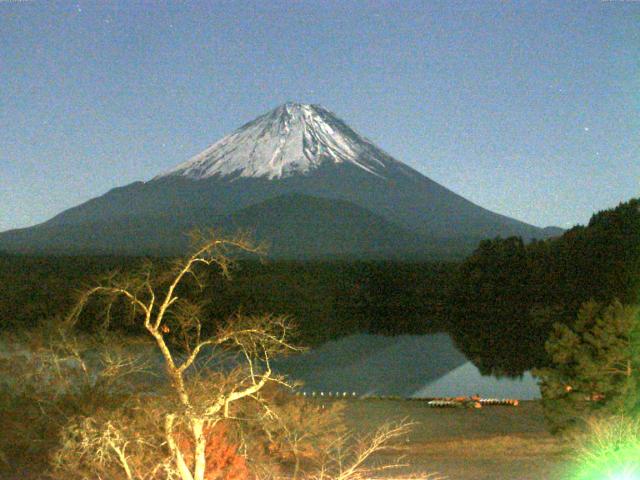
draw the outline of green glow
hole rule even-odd
[[[624,473],[616,474],[610,479],[614,480],[636,480],[640,478],[637,473],[630,473],[622,472]]]
[[[578,473],[575,478],[577,480],[640,480],[640,446],[637,441],[632,441],[627,444],[603,448],[599,451],[595,451],[582,456]]]
[[[573,463],[574,473],[570,478],[574,480],[640,480],[640,417],[619,415],[591,417],[586,420],[584,427],[566,438],[575,455]]]

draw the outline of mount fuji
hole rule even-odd
[[[188,245],[187,232],[196,227],[214,227],[227,233],[240,229],[251,230],[258,239],[271,245],[270,254],[275,257],[290,258],[363,257],[369,258],[448,257],[466,254],[483,238],[518,235],[527,240],[558,235],[562,230],[554,228],[542,229],[487,210],[467,200],[392,157],[356,132],[332,113],[321,106],[287,103],[253,120],[185,162],[145,182],[137,182],[115,189],[61,213],[49,220],[33,227],[0,233],[0,250],[21,253],[166,254],[182,253]]]

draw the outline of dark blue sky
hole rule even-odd
[[[31,225],[114,187],[146,179],[184,160],[251,119],[287,100],[322,104],[395,157],[481,206],[538,225],[568,226],[588,221],[590,214],[640,194],[640,2],[632,1],[411,1],[395,2],[263,1],[249,2],[23,1],[0,1],[0,230]]]

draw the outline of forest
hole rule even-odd
[[[199,298],[212,299],[203,305],[212,329],[235,313],[288,315],[297,325],[298,342],[309,346],[352,333],[365,332],[389,335],[428,333],[442,331],[450,333],[458,346],[484,373],[516,376],[530,369],[548,365],[544,344],[556,322],[571,326],[581,305],[590,300],[608,303],[616,299],[628,304],[638,303],[640,288],[640,199],[633,199],[614,208],[594,214],[587,225],[574,227],[555,239],[526,243],[519,238],[483,240],[469,257],[460,262],[286,261],[263,259],[240,260],[232,269],[230,282],[212,275]],[[13,331],[33,329],[55,316],[64,316],[77,300],[77,292],[114,271],[125,272],[138,270],[148,259],[136,257],[46,257],[0,254],[0,329]],[[114,304],[105,319],[104,308],[88,312],[84,328],[94,328],[107,320],[112,328],[134,335],[138,334],[135,324],[128,322],[125,305]],[[170,259],[152,259],[162,264]]]

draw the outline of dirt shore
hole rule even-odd
[[[455,408],[440,409],[427,407],[426,402],[399,400],[370,400],[348,400],[346,408],[346,419],[350,427],[362,434],[372,430],[381,423],[405,419],[415,423],[411,433],[395,445],[394,449],[378,456],[377,461],[389,461],[400,455],[407,466],[386,474],[384,478],[399,478],[463,480],[568,480],[567,464],[568,456],[565,448],[546,431],[541,408],[537,401],[523,402],[517,407],[485,407],[481,409]]]

